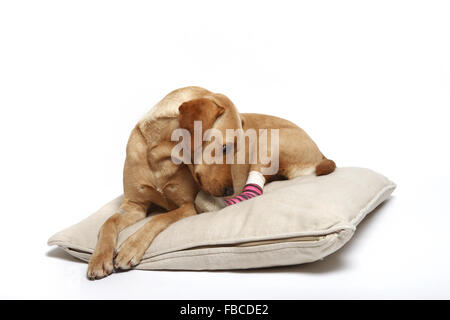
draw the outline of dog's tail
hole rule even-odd
[[[335,162],[324,157],[323,158],[319,164],[316,167],[315,171],[317,176],[326,175],[333,172],[335,170],[336,166]]]

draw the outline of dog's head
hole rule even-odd
[[[236,142],[234,138],[227,140],[226,129],[242,129],[242,121],[236,108],[229,98],[220,94],[212,94],[203,98],[196,99],[185,102],[179,107],[179,123],[180,127],[189,131],[191,138],[191,163],[189,167],[194,178],[202,190],[214,196],[221,197],[227,197],[234,194],[232,171],[233,164],[227,164],[226,157],[235,157],[236,149]],[[207,158],[211,159],[211,155],[215,159],[221,158],[223,163],[211,163]],[[202,156],[201,163],[193,160],[198,156]],[[217,134],[221,134],[222,139],[218,139]]]

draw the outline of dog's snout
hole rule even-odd
[[[230,187],[225,187],[223,191],[223,196],[225,197],[233,195],[234,191],[233,187],[232,186]]]

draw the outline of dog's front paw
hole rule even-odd
[[[113,272],[113,252],[109,253],[103,252],[96,252],[92,256],[89,262],[87,274],[88,279],[92,280],[101,279],[109,275]]]
[[[136,234],[131,236],[119,247],[118,252],[114,260],[114,268],[118,270],[126,270],[138,265],[142,258],[146,250],[146,247]]]

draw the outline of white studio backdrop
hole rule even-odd
[[[450,190],[449,138],[450,78],[450,3],[445,1],[59,1],[0,1],[0,112],[2,231],[0,235],[0,297],[5,298],[314,298],[450,298],[449,256]],[[133,271],[114,275],[102,281],[90,282],[85,278],[86,265],[75,261],[60,251],[46,247],[46,241],[53,233],[82,219],[122,192],[122,170],[128,136],[136,121],[169,91],[186,85],[198,85],[229,96],[241,112],[267,113],[289,119],[308,131],[325,155],[341,166],[371,167],[399,184],[393,197],[362,224],[354,239],[341,251],[316,264],[252,271],[226,272],[153,272]]]

